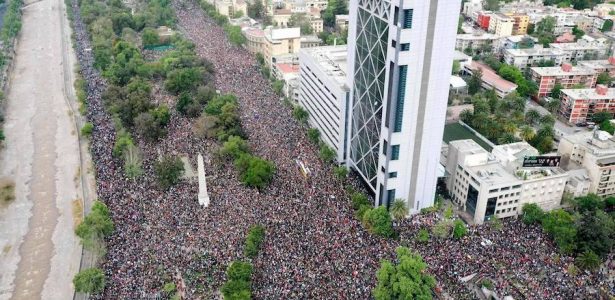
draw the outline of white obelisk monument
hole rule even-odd
[[[197,161],[199,190],[198,197],[199,204],[208,207],[210,201],[209,198],[207,190],[206,179],[203,158],[201,154],[199,154],[198,157]]]

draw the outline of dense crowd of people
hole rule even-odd
[[[234,93],[239,99],[242,125],[254,153],[274,163],[277,172],[270,185],[262,192],[242,186],[229,163],[221,163],[214,159],[216,142],[195,137],[191,129],[193,121],[173,112],[166,137],[152,143],[135,136],[143,155],[144,175],[134,181],[123,176],[121,160],[112,156],[115,133],[112,119],[103,106],[101,96],[106,87],[105,81],[94,67],[90,40],[80,17],[77,1],[73,1],[75,45],[83,76],[87,82],[88,120],[95,125],[91,140],[91,151],[95,165],[98,197],[110,208],[116,229],[107,242],[108,251],[102,264],[107,280],[106,292],[94,298],[117,299],[142,299],[160,296],[163,284],[176,280],[175,273],[182,274],[187,299],[213,299],[223,282],[226,268],[231,261],[243,258],[244,239],[250,226],[261,223],[266,229],[266,237],[259,254],[253,261],[255,272],[252,279],[253,297],[259,299],[367,299],[376,283],[375,275],[381,259],[392,259],[398,241],[376,237],[366,232],[355,218],[341,182],[333,177],[331,167],[318,158],[316,147],[308,141],[304,129],[292,118],[290,109],[284,106],[261,73],[255,58],[242,48],[231,46],[221,28],[203,14],[199,6],[191,1],[174,4],[181,31],[196,44],[197,54],[213,63],[215,70],[215,87],[222,93]],[[473,272],[493,278],[497,288],[515,295],[509,276],[526,289],[523,293],[527,298],[571,299],[596,280],[589,277],[572,278],[562,273],[561,267],[567,260],[552,265],[555,248],[535,229],[522,227],[517,223],[506,224],[500,240],[491,235],[494,252],[480,246],[481,231],[472,229],[469,237],[461,241],[434,242],[424,246],[405,239],[418,227],[430,223],[416,217],[402,226],[402,240],[413,244],[422,254],[445,292],[456,298],[474,298],[457,278]],[[192,180],[184,180],[166,191],[158,187],[153,174],[153,162],[162,154],[187,155],[194,166],[198,152],[204,155],[211,205],[206,208],[200,207],[197,200],[198,184]],[[155,101],[167,103],[173,98],[161,90],[155,93]],[[312,172],[306,179],[299,170],[296,159],[306,164]],[[541,268],[545,269],[546,276],[531,277]],[[526,256],[512,257],[519,254],[520,248]],[[358,182],[349,180],[359,189]]]

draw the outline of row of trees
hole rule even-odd
[[[251,299],[252,295],[251,286],[251,277],[253,270],[252,264],[250,262],[238,261],[233,261],[229,266],[226,273],[227,281],[222,287],[221,290],[225,300],[246,300]]]
[[[553,238],[561,253],[576,256],[576,262],[579,267],[592,270],[599,266],[602,258],[606,257],[612,249],[615,242],[615,196],[603,199],[594,194],[571,199],[572,210],[557,209],[546,213],[536,204],[524,204],[522,220],[527,224],[540,224],[546,233]]]
[[[464,110],[460,115],[460,119],[496,144],[504,144],[519,141],[520,138],[528,142],[542,152],[548,152],[552,150],[554,133],[553,128],[555,121],[554,117],[550,115],[541,116],[536,110],[531,109],[525,112],[526,98],[520,96],[515,93],[511,93],[502,99],[498,98],[494,91],[486,91],[482,93],[475,94],[472,98],[473,110]],[[533,127],[540,125],[540,129],[536,132]]]
[[[246,41],[246,39],[241,32],[241,27],[236,25],[231,25],[227,16],[222,15],[218,13],[214,5],[209,3],[205,1],[200,2],[201,7],[205,12],[209,16],[220,26],[223,28],[227,35],[230,42],[237,46],[243,45]],[[261,4],[260,1],[255,1]]]
[[[250,229],[246,238],[244,250],[244,255],[249,258],[253,259],[257,256],[265,236],[265,228],[260,225],[253,225]]]
[[[114,230],[114,225],[109,213],[107,206],[103,203],[99,201],[95,201],[91,211],[77,227],[74,233],[79,237],[84,248],[92,252],[98,257],[104,256],[106,252],[106,248],[104,242],[104,238],[110,235]],[[90,294],[103,292],[105,285],[105,277],[103,271],[95,267],[82,270],[73,278],[73,283],[77,292]]]

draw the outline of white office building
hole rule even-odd
[[[350,136],[347,151],[349,155],[347,162],[350,167],[356,170],[375,193],[377,205],[389,205],[396,199],[401,199],[407,203],[410,213],[417,213],[420,209],[433,205],[446,111],[450,76],[454,52],[457,25],[461,1],[455,0],[430,0],[414,1],[384,0],[351,0],[350,5],[349,49],[348,58],[348,85],[351,89],[349,118]]]
[[[346,72],[347,46],[330,46],[301,49],[299,53],[300,69],[300,81],[299,104],[309,112],[309,121],[310,126],[319,130],[322,141],[337,151],[337,160],[340,164],[346,161],[346,144],[348,133],[347,118],[349,91],[346,81]]]
[[[520,214],[524,204],[533,203],[548,211],[559,207],[567,182],[569,175],[559,167],[547,168],[543,167],[531,168],[524,168],[522,164],[525,157],[538,155],[538,151],[525,142],[495,146],[490,154],[473,140],[459,140],[450,142],[447,156],[446,171],[449,175],[445,181],[454,203],[460,206],[469,219],[475,223],[480,224],[493,218],[501,218],[512,217]]]

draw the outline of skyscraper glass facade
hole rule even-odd
[[[351,148],[350,156],[359,172],[366,178],[372,188],[376,189],[380,133],[382,114],[382,102],[384,97],[385,87],[386,58],[388,46],[388,16],[391,4],[387,1],[367,0],[360,0],[357,17],[354,76],[352,118]]]

